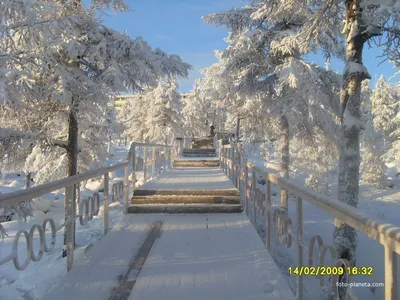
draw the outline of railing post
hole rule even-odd
[[[394,300],[398,299],[397,294],[397,253],[392,250],[391,245],[392,241],[390,238],[386,238],[386,244],[384,245],[385,261],[385,300]]]
[[[226,151],[226,159],[227,157],[226,161],[227,173],[229,180],[230,178],[231,173],[230,170],[230,148],[227,148]]]
[[[144,177],[143,182],[146,183],[147,179],[147,160],[148,148],[146,145],[144,148],[144,175],[143,175]]]
[[[136,150],[135,143],[132,147],[132,158],[131,156],[132,162],[132,193],[136,192],[135,191],[136,183]]]
[[[253,223],[256,229],[257,229],[256,222],[256,201],[255,197],[256,185],[256,174],[253,168],[252,169],[252,191],[250,195],[251,195],[253,203]]]
[[[267,178],[266,200],[267,218],[266,238],[266,246],[268,251],[271,251],[271,238],[272,226],[272,222],[271,218],[272,218],[271,214],[272,212],[271,193],[271,183],[269,179]]]
[[[109,228],[109,173],[105,173],[104,176],[104,234],[105,236],[108,232]]]
[[[75,206],[75,200],[76,185],[74,184],[67,187],[65,196],[67,200],[68,205],[66,205],[66,211],[68,223],[66,225],[66,241],[67,263],[67,273],[72,269],[73,261],[73,254],[75,243],[74,245],[75,235],[75,215],[76,211]]]
[[[235,151],[235,147],[231,145],[231,150],[232,158],[231,156],[232,161],[232,165],[231,163],[232,169],[232,176],[231,174],[232,178],[231,179],[234,185],[236,185],[235,182],[235,158],[236,154]]]
[[[225,149],[226,148],[221,148],[221,159],[222,169],[225,174],[225,151],[224,153]]]
[[[167,158],[168,160],[167,151],[167,142],[165,142],[164,153],[164,171],[166,170],[167,166]]]
[[[156,148],[154,145],[152,148],[152,178],[156,177],[155,176],[156,160]]]
[[[129,203],[129,163],[125,168],[125,205],[124,214],[127,214]]]
[[[245,187],[245,210],[247,217],[248,215],[248,203],[249,199],[248,194],[248,170],[247,161],[245,161],[244,173]]]
[[[241,190],[241,177],[242,173],[241,158],[240,152],[238,150],[237,155],[237,169],[236,176],[237,186],[240,193]]]
[[[302,213],[303,207],[302,199],[301,197],[297,197],[297,208],[296,212],[297,226],[297,247],[298,251],[297,256],[297,265],[299,268],[303,266],[303,247],[302,243],[303,239],[303,211]],[[303,300],[303,276],[297,276],[296,299],[299,300]],[[393,300],[395,299],[390,299]]]
[[[167,148],[167,168],[172,168],[172,159],[173,161],[172,152],[172,148]]]
[[[225,168],[226,170],[225,164],[226,160],[225,153],[225,148],[223,148],[221,149],[222,153],[222,169],[226,175],[226,171]]]
[[[222,149],[222,140],[218,141],[218,148],[219,164],[220,168],[223,169],[222,160],[221,147]]]

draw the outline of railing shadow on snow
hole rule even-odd
[[[313,235],[308,245],[303,238],[303,200],[345,223],[384,246],[385,282],[384,294],[385,300],[395,300],[399,299],[397,288],[397,256],[400,252],[400,227],[372,220],[362,214],[355,208],[330,197],[320,194],[282,177],[277,174],[271,174],[265,169],[257,166],[247,160],[241,145],[223,145],[219,140],[218,152],[220,163],[220,167],[240,191],[242,183],[245,188],[244,210],[249,216],[250,201],[252,205],[252,223],[257,229],[257,210],[262,216],[266,216],[266,248],[271,253],[271,242],[272,232],[276,233],[280,243],[286,245],[288,249],[294,244],[297,248],[297,266],[305,272],[310,272],[310,267],[325,266],[325,270],[330,270],[329,274],[313,276],[319,280],[321,288],[325,286],[325,276],[329,275],[328,286],[328,292],[330,299],[339,300],[339,293],[337,283],[339,279],[339,273],[345,277],[348,284],[352,275],[360,272],[357,267],[351,267],[350,262],[344,259],[337,259],[337,253],[332,245],[326,245],[320,235]],[[271,198],[271,183],[277,184],[280,188],[296,195],[296,222],[294,225],[291,218],[282,208],[273,209]],[[304,292],[304,275],[312,275],[303,273],[296,276],[296,299],[302,300]],[[266,193],[257,188],[256,175],[260,176],[266,181]],[[314,248],[318,244],[319,254],[319,261],[314,263]],[[324,262],[328,251],[334,264],[330,265]],[[308,250],[308,265],[303,262],[303,250]],[[352,300],[351,296],[347,293],[346,300]],[[292,226],[296,227],[296,232],[292,234]],[[341,268],[342,264],[346,268]]]

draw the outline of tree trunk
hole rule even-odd
[[[30,188],[31,184],[31,172],[28,172],[26,175],[26,184],[25,188],[28,189],[26,188]]]
[[[289,177],[289,124],[287,119],[284,115],[280,118],[281,136],[282,139],[281,144],[281,157],[280,172],[280,176],[281,176],[288,179]],[[288,207],[288,195],[287,191],[282,189],[281,192],[281,209],[285,212],[287,213]]]
[[[66,169],[66,173],[67,177],[76,175],[78,167],[78,122],[77,117],[78,107],[77,103],[73,99],[71,105],[69,113],[68,126],[68,144],[66,148],[67,156]],[[71,201],[65,197],[65,221],[67,221],[69,216],[69,212],[76,212],[76,205],[75,201]],[[66,248],[67,242],[67,227],[65,227],[64,234],[64,244],[62,258],[67,256]],[[76,188],[74,188],[74,193],[76,193]],[[73,200],[77,197],[73,196]],[[75,227],[75,221],[74,224]]]
[[[240,127],[240,119],[238,115],[237,119],[237,123],[236,126],[237,124],[236,131],[236,142],[238,145],[239,141]]]
[[[370,77],[362,63],[362,57],[363,47],[365,40],[362,35],[363,29],[363,21],[359,12],[360,5],[359,0],[346,1],[346,14],[347,28],[352,28],[358,24],[358,34],[354,34],[354,31],[349,30],[345,34],[347,38],[346,53],[346,66],[343,75],[343,83],[340,96],[341,112],[341,135],[339,139],[339,165],[338,188],[338,200],[357,208],[359,189],[360,148],[361,112],[361,84],[363,80]],[[338,258],[345,258],[355,267],[356,261],[357,233],[355,229],[349,226],[338,219],[335,219],[335,227],[333,235],[334,239],[334,246],[337,252]],[[346,289],[340,289],[340,299],[345,299]]]

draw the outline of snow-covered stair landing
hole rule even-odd
[[[240,196],[239,192],[220,169],[216,168],[176,168],[163,172],[159,178],[147,183],[134,192],[132,203],[128,209],[128,213],[239,213],[243,211],[240,201]]]
[[[217,215],[126,215],[116,231],[113,230],[91,249],[87,253],[81,262],[77,262],[71,272],[58,281],[44,299],[49,300],[91,299],[102,300],[161,300],[226,300],[294,300],[295,298],[250,221],[245,214],[221,214]],[[147,238],[143,231],[148,231]]]

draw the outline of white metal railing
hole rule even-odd
[[[104,211],[104,236],[109,232],[109,201],[118,201],[124,197],[124,214],[126,214],[130,202],[129,185],[129,167],[132,167],[131,176],[132,194],[135,190],[136,182],[136,168],[137,164],[136,147],[143,147],[145,159],[143,159],[144,182],[148,181],[147,175],[148,163],[151,162],[151,173],[153,178],[156,174],[156,161],[160,162],[161,158],[156,151],[162,149],[164,153],[162,161],[165,170],[171,167],[171,146],[158,144],[144,143],[132,143],[125,162],[94,170],[23,190],[0,195],[0,208],[2,208],[42,196],[62,188],[66,188],[65,197],[66,216],[67,221],[56,227],[55,221],[50,218],[46,218],[42,224],[36,224],[32,225],[29,231],[23,230],[19,230],[14,237],[12,252],[7,256],[0,259],[0,266],[12,260],[17,270],[23,270],[29,265],[30,261],[39,261],[45,252],[52,252],[56,244],[56,232],[65,227],[67,237],[66,241],[67,263],[67,272],[73,267],[73,258],[75,243],[75,222],[78,218],[81,225],[85,225],[89,221],[99,214],[101,203],[99,193],[94,193],[93,196],[79,200],[79,204],[78,216],[76,213],[76,190],[80,183],[96,177],[103,176],[104,180],[104,199],[103,203]],[[123,168],[125,171],[124,181],[118,181],[113,184],[111,190],[111,198],[109,194],[109,173]],[[26,257],[21,264],[18,254],[18,244],[19,240],[22,235],[26,238]],[[36,253],[33,248],[33,238],[36,231],[39,234],[40,246]],[[51,240],[50,245],[46,240],[45,232],[49,224],[51,231]],[[147,158],[148,149],[151,148],[151,159]]]
[[[249,214],[249,202],[252,202],[253,216],[253,224],[257,229],[257,210],[259,210],[262,216],[266,216],[266,248],[271,252],[271,235],[273,230],[277,233],[280,242],[290,248],[294,239],[297,246],[297,267],[305,266],[303,259],[303,250],[308,248],[308,266],[314,266],[313,257],[314,246],[317,241],[319,249],[319,267],[324,265],[325,257],[329,251],[332,259],[336,263],[331,267],[340,267],[344,265],[343,274],[348,283],[351,276],[351,266],[348,260],[342,259],[337,259],[336,251],[332,245],[325,245],[320,235],[313,235],[308,246],[303,237],[303,200],[308,202],[366,235],[384,246],[385,280],[384,300],[399,300],[397,288],[397,257],[400,252],[400,227],[371,220],[363,215],[355,208],[327,196],[322,195],[282,177],[277,174],[271,174],[262,168],[256,166],[247,160],[241,145],[222,145],[220,140],[219,147],[219,153],[220,166],[229,178],[233,181],[237,188],[241,190],[241,183],[244,183],[245,191],[245,213]],[[280,208],[273,210],[271,199],[271,183],[277,184],[283,190],[289,191],[296,195],[296,233],[292,234],[292,218]],[[330,292],[333,300],[339,300],[337,283],[339,274],[330,274]],[[303,276],[296,276],[296,299],[303,300]],[[257,188],[256,173],[266,180],[266,194]],[[315,276],[319,279],[321,287],[324,286],[324,276]],[[351,300],[351,296],[347,294],[346,299]],[[249,181],[249,172],[251,172],[251,181]]]

